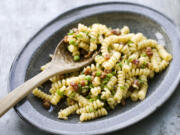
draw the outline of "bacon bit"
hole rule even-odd
[[[68,43],[68,36],[65,36],[63,40],[65,43]]]
[[[74,31],[72,32],[76,32],[74,33],[78,32],[78,29],[76,28],[71,29]]]
[[[138,59],[134,59],[132,62],[133,64],[138,65],[139,64],[139,60]]]
[[[110,59],[110,55],[109,54],[105,54],[105,60],[106,60]]]
[[[85,86],[85,81],[80,81],[81,86]]]
[[[139,81],[138,80],[134,80],[133,85],[131,85],[135,88],[139,88]]]
[[[67,98],[67,102],[66,102],[68,106],[75,104],[75,101],[70,98]]]
[[[78,89],[78,84],[74,82],[71,82],[70,84],[73,88],[76,92]]]
[[[148,56],[152,56],[153,54],[151,47],[147,47],[146,49],[146,53]]]
[[[138,80],[134,80],[133,84],[138,85],[139,85],[139,84]]]
[[[76,85],[73,87],[76,92],[78,89],[78,85]]]
[[[113,71],[106,69],[104,69],[104,72],[107,73],[111,73]]]
[[[80,54],[84,55],[83,56],[88,54],[89,53],[85,50],[81,48],[80,49],[79,48]]]
[[[88,54],[83,57],[88,58],[91,56],[92,52],[89,52]]]
[[[87,67],[84,72],[86,75],[90,75],[91,73],[91,68],[89,67]]]
[[[60,75],[59,77],[59,81],[60,80],[64,79],[64,75]]]
[[[95,77],[96,76],[96,72],[92,72],[92,76]]]
[[[118,29],[113,29],[112,28],[111,33],[115,35],[120,35],[121,33],[122,32]]]
[[[133,86],[132,88],[132,84],[128,90],[132,92],[133,92],[134,88]]]
[[[43,107],[48,110],[50,107],[50,103],[48,101],[44,100],[43,103]]]
[[[124,99],[121,100],[121,105],[124,106],[126,105],[126,103]]]
[[[102,72],[100,78],[103,79],[106,77],[106,73]]]

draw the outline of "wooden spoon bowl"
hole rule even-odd
[[[70,53],[68,52],[67,48],[67,44],[62,41],[64,40],[61,40],[57,46],[53,55],[52,60],[48,65],[48,67],[42,72],[38,74],[15,89],[7,95],[7,96],[0,100],[0,117],[5,113],[12,107],[14,106],[21,100],[26,96],[36,87],[40,85],[46,81],[51,77],[54,75],[58,74],[62,74],[70,72],[79,70],[83,67],[93,62],[94,58],[95,57],[97,53],[94,53],[92,57],[84,59],[78,62],[74,62],[72,57]]]

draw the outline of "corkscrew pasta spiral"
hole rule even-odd
[[[107,112],[105,108],[101,108],[96,111],[91,113],[82,113],[80,116],[80,121],[85,121],[94,119],[98,117],[101,117],[107,115]]]
[[[58,118],[62,119],[66,119],[64,120],[68,119],[67,115],[68,116],[73,113],[78,109],[78,104],[76,104],[71,106],[70,106],[64,109],[59,111],[58,114]]]
[[[78,111],[77,109],[77,114],[88,113],[90,113],[94,111],[99,108],[103,107],[104,106],[104,102],[103,104],[100,100],[97,100],[84,107],[79,109]]]
[[[50,101],[52,97],[50,96],[52,95],[49,95],[40,90],[41,89],[35,88],[32,92],[34,96],[35,96],[43,100]]]

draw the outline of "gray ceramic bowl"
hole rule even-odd
[[[17,105],[15,108],[19,116],[38,128],[51,133],[62,134],[83,134],[87,133],[91,134],[100,133],[105,133],[124,128],[141,120],[157,109],[160,106],[168,99],[175,89],[179,81],[180,75],[179,76],[180,59],[179,55],[180,51],[180,45],[179,34],[173,22],[162,14],[149,8],[143,6],[127,3],[100,3],[102,4],[91,5],[80,7],[64,13],[48,24],[43,28],[33,37],[30,40],[17,56],[13,64],[10,72],[9,87],[9,91],[10,91],[28,79],[40,72],[40,66],[49,61],[48,54],[53,53],[54,50],[57,44],[70,29],[80,23],[88,25],[95,23],[102,23],[114,28],[123,26],[124,25],[128,25],[133,33],[142,32],[149,38],[155,39],[162,43],[173,56],[173,60],[167,69],[163,72],[155,76],[155,78],[150,82],[147,97],[144,101],[134,103],[129,101],[125,107],[118,106],[115,110],[111,111],[106,117],[101,118],[88,122],[80,123],[78,117],[74,116],[70,117],[67,121],[57,119],[57,112],[59,107],[54,108],[51,112],[49,112],[43,108],[40,101],[31,94]],[[45,85],[45,91],[48,87],[48,84]]]

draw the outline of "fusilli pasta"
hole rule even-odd
[[[149,39],[141,33],[130,33],[130,29],[127,25],[122,28],[113,29],[102,24],[94,24],[91,26],[86,26],[79,23],[77,28],[72,28],[66,36],[65,36],[63,41],[67,44],[67,48],[74,58],[74,61],[79,61],[81,57],[90,58],[95,50],[99,52],[92,63],[79,71],[62,75],[58,74],[49,79],[52,83],[48,94],[37,88],[32,91],[33,95],[45,101],[43,106],[48,105],[47,110],[50,104],[57,106],[65,100],[66,108],[59,111],[58,116],[59,119],[68,119],[68,116],[74,113],[80,116],[80,122],[91,120],[108,114],[107,110],[115,108],[118,104],[125,105],[125,101],[129,98],[133,101],[144,100],[148,92],[148,79],[154,77],[156,73],[160,72],[166,68],[170,63],[172,56],[163,46],[158,44],[158,42],[152,39]],[[42,71],[47,69],[50,63],[50,62],[41,67]]]

